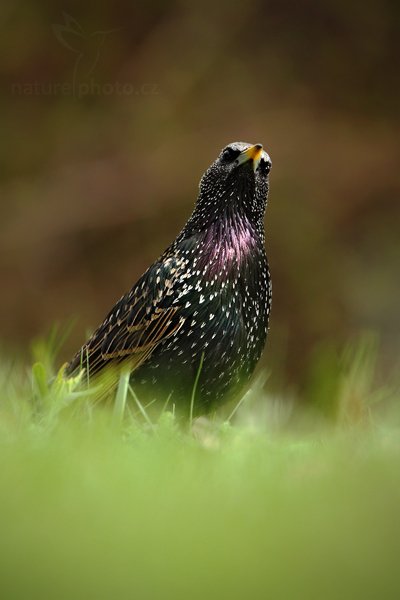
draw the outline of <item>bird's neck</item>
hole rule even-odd
[[[254,264],[259,262],[260,256],[264,254],[264,228],[262,222],[253,223],[242,213],[229,211],[197,233],[196,238],[199,271],[206,273],[207,277],[222,276],[231,277],[232,273],[239,269],[250,270]]]

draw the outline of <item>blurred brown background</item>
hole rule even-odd
[[[274,296],[270,339],[264,362],[288,382],[302,384],[315,354],[327,344],[341,343],[360,330],[374,330],[380,335],[382,372],[396,362],[399,345],[400,185],[398,112],[400,97],[398,54],[400,4],[389,0],[352,3],[342,0],[309,0],[274,2],[170,2],[118,0],[93,6],[67,1],[22,1],[0,5],[1,125],[0,170],[0,337],[8,347],[24,349],[32,338],[45,333],[53,322],[79,316],[64,350],[64,359],[83,341],[86,329],[95,327],[108,309],[176,235],[191,212],[201,174],[228,142],[239,140],[263,143],[273,160],[269,209],[267,213],[267,246],[273,278]]]

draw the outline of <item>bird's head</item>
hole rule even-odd
[[[269,156],[263,149],[262,143],[253,145],[248,143],[240,142],[233,142],[225,147],[221,152],[217,159],[212,166],[221,169],[226,173],[232,173],[237,176],[247,171],[239,168],[245,166],[256,175],[267,177],[271,167],[271,161]]]
[[[226,146],[215,161],[204,174],[200,182],[200,193],[196,208],[197,216],[201,221],[208,216],[212,218],[216,218],[227,211],[231,213],[242,213],[252,219],[262,219],[265,211],[268,191],[268,178],[272,163],[269,156],[263,149],[262,144],[252,144],[241,142],[234,142]]]

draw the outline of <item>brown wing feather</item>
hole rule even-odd
[[[162,281],[152,277],[152,272],[147,272],[137,283],[130,292],[121,298],[100,326],[73,359],[67,368],[67,375],[81,368],[86,369],[91,377],[99,373],[105,367],[128,361],[132,372],[146,361],[160,342],[170,337],[182,327],[184,319],[179,313],[180,305],[171,306],[171,279],[163,277]],[[177,275],[176,266],[168,260],[170,266]],[[151,268],[156,269],[157,264]]]

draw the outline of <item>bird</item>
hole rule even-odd
[[[118,301],[92,335],[66,366],[66,376],[84,371],[84,380],[94,381],[108,370],[117,374],[110,378],[109,389],[115,389],[122,367],[128,370],[130,387],[142,402],[170,402],[184,415],[191,408],[196,415],[206,415],[242,393],[252,374],[263,351],[268,333],[272,296],[271,278],[265,247],[264,217],[268,199],[271,158],[260,143],[233,142],[225,147],[201,178],[198,196],[192,214],[175,240]]]

